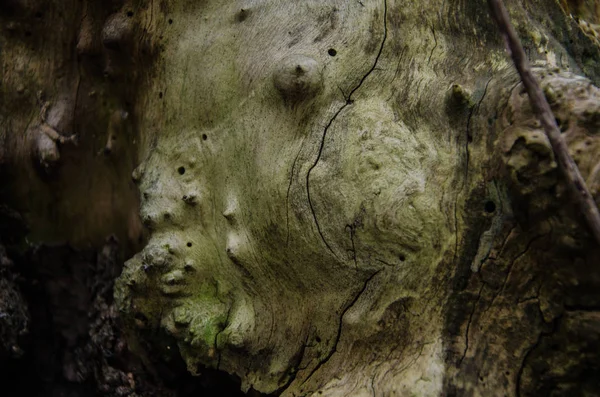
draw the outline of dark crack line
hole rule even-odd
[[[312,172],[316,167],[321,159],[327,134],[330,127],[338,116],[345,108],[353,103],[352,95],[361,87],[364,82],[375,69],[383,50],[387,37],[387,0],[384,0],[384,17],[383,15],[384,29],[383,38],[377,55],[373,64],[369,71],[364,75],[356,87],[352,89],[347,98],[345,98],[345,102],[332,117],[324,129],[317,157],[312,165],[309,169],[306,176],[306,185],[308,202],[318,232],[323,242],[336,259],[339,259],[325,238],[321,229],[312,201],[310,191],[310,176]]]
[[[353,256],[353,260],[356,268],[358,268],[357,261],[355,244],[354,242],[355,226],[353,225],[349,225],[350,224],[346,225],[346,227],[347,231],[349,229],[350,236],[352,248],[351,251]]]
[[[383,15],[384,29],[383,38],[377,55],[372,67],[363,77],[359,83],[350,93],[347,99],[347,104],[348,102],[352,103],[352,95],[361,87],[364,82],[375,69],[382,53],[387,37],[387,0],[384,0],[384,17]]]
[[[308,340],[310,335],[310,326],[304,341],[298,353],[298,358],[295,365],[296,369],[290,376],[287,382],[276,391],[273,395],[279,396],[294,382],[300,370],[300,365],[302,362],[308,344]]]
[[[461,193],[463,188],[461,188],[459,192],[458,192],[454,201],[454,212],[455,244],[455,249],[453,257],[453,263],[456,265],[458,254],[459,247],[458,222],[458,199]],[[464,188],[464,183],[463,186]]]
[[[398,60],[393,78],[392,79],[389,84],[389,86],[392,86],[397,77],[399,73],[401,64],[406,53],[406,47],[403,47],[398,58]],[[395,92],[392,92],[386,101],[388,101],[393,97],[394,93]]]
[[[516,222],[511,228],[507,235],[504,239],[498,251],[497,252],[497,257],[492,258],[494,259],[497,259],[501,257],[505,247],[508,242],[508,240],[517,226]]]
[[[304,385],[323,365],[327,363],[337,350],[337,346],[341,337],[342,330],[343,324],[343,319],[346,313],[353,307],[363,294],[366,290],[370,281],[378,274],[383,270],[379,269],[367,278],[364,283],[362,288],[349,304],[344,308],[340,315],[338,329],[335,341],[333,347],[325,358],[321,360],[304,380],[301,385]]]
[[[526,297],[517,301],[517,304],[521,305],[522,304],[531,302],[536,301],[540,302],[539,301],[539,296],[528,296],[530,297]]]
[[[531,247],[534,242],[545,236],[545,234],[541,235],[539,235],[531,239],[528,243],[524,251],[518,254],[511,262],[509,266],[508,271],[505,278],[503,282],[502,288],[500,289],[500,293],[501,293],[505,290],[508,279],[509,279],[514,267],[515,262],[522,257],[527,254]]]
[[[398,265],[387,262],[378,258],[375,258],[375,260],[385,265],[390,267],[394,267],[398,266]]]
[[[434,46],[431,51],[428,60],[428,65],[431,61],[431,59],[434,52],[438,45],[437,38],[436,39],[435,29],[432,23],[431,30],[433,35],[434,41]]]
[[[515,385],[515,393],[516,397],[521,397],[520,387],[521,389],[521,379],[527,362],[531,354],[541,343],[543,338],[552,335],[558,329],[559,323],[562,317],[558,317],[553,321],[551,330],[547,332],[541,331],[538,336],[536,340],[527,351],[524,356],[517,373]]]
[[[270,309],[269,307],[270,317],[270,326],[269,335],[267,339],[267,343],[271,341],[274,333],[275,325],[274,311],[273,310],[272,303],[269,303]]]
[[[375,373],[371,376],[370,380],[370,384],[369,384],[371,389],[372,395],[373,397],[377,396],[376,395],[374,384],[375,378],[377,374]]]
[[[521,386],[521,380],[525,367],[527,361],[530,355],[541,342],[544,335],[541,331],[537,339],[531,347],[527,351],[524,356],[520,366],[517,373],[515,384],[515,394],[517,397],[521,396],[520,390]]]
[[[486,284],[483,281],[481,287],[479,290],[476,302],[474,303],[473,308],[470,314],[466,329],[465,336],[465,348],[462,356],[458,363],[459,368],[460,367],[468,351],[469,345],[469,335],[470,327],[472,323],[474,315],[474,314],[481,299],[482,291]]]
[[[518,79],[518,81],[512,86],[507,95],[507,100],[505,104],[504,103],[502,109],[497,112],[498,115],[502,115],[505,111],[506,109],[509,105],[514,89],[520,85],[522,83],[520,79]]]
[[[525,285],[534,285],[532,286],[538,285],[535,289],[535,293],[532,295],[527,296],[522,298],[517,298],[516,300],[516,304],[518,305],[536,300],[539,302],[540,292],[543,282],[540,281],[538,284],[538,277],[534,275],[533,277],[528,278],[524,284]],[[543,318],[543,314],[540,310],[540,314],[542,314],[542,318]]]
[[[338,83],[337,87],[340,92],[345,100],[347,100],[347,98],[348,98],[343,90],[339,85]]]
[[[499,288],[497,293],[493,297],[489,305],[487,311],[493,306],[495,301],[504,291],[509,278],[514,266],[515,262],[522,257],[527,254],[531,247],[533,243],[541,238],[546,236],[548,234],[543,234],[534,237],[529,241],[524,250],[515,256],[511,261],[508,267],[508,271],[504,280],[501,288]]]
[[[454,215],[455,237],[455,250],[453,258],[454,263],[456,263],[458,252],[459,244],[458,215],[458,199],[463,192],[466,186],[468,178],[468,173],[470,162],[469,145],[471,120],[473,116],[478,110],[486,95],[488,87],[493,78],[492,76],[487,82],[485,86],[483,95],[478,102],[473,108],[469,114],[467,121],[466,132],[466,138],[464,147],[465,155],[465,164],[464,179],[454,201]],[[457,146],[461,141],[457,138]]]
[[[339,259],[325,238],[322,231],[315,212],[311,197],[310,190],[310,177],[311,173],[317,165],[321,157],[328,129],[329,129],[333,122],[340,113],[348,104],[347,101],[334,115],[329,122],[325,128],[322,137],[319,150],[318,155],[315,161],[308,171],[306,177],[306,182],[307,196],[310,209],[318,232],[322,240],[328,249],[334,256],[335,258]]]

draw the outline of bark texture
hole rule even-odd
[[[24,217],[30,242],[64,242],[100,250],[108,234],[116,234],[126,263],[115,287],[116,308],[108,302],[109,319],[119,311],[118,329],[152,378],[164,379],[183,362],[187,371],[202,380],[215,369],[240,378],[242,391],[298,396],[445,395],[468,396],[598,394],[600,385],[591,375],[599,370],[600,252],[558,172],[552,151],[507,55],[484,1],[440,0],[409,2],[396,0],[328,1],[223,1],[37,2],[22,0],[3,6],[2,59],[2,157],[8,188],[2,199]],[[598,14],[592,2],[532,0],[506,2],[512,18],[573,156],[597,203],[600,199],[600,116]],[[124,394],[138,392],[139,382],[125,382]],[[100,294],[86,285],[90,303]]]

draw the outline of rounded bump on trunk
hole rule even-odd
[[[105,48],[112,50],[119,50],[124,48],[128,43],[132,33],[132,28],[130,20],[122,13],[116,13],[108,17],[102,29],[102,42]]]
[[[297,102],[309,99],[315,96],[323,88],[323,79],[316,60],[303,55],[296,54],[283,59],[280,63],[274,75],[274,82],[275,86],[282,96],[288,101]]]
[[[473,106],[472,93],[466,88],[459,84],[453,84],[450,91],[450,100],[456,105],[463,106],[469,108]]]
[[[46,176],[52,173],[57,167],[60,161],[60,152],[57,143],[39,128],[36,128],[36,135],[32,143],[32,153],[35,166],[41,176]]]

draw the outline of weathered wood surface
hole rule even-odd
[[[110,229],[135,248],[140,234],[130,172],[139,189],[141,220],[149,233],[144,249],[126,264],[116,295],[132,348],[150,367],[183,358],[192,374],[211,366],[240,377],[243,388],[294,395],[360,396],[365,395],[532,395],[600,390],[585,372],[598,366],[598,249],[561,181],[550,147],[529,105],[484,1],[354,1],[130,2],[106,9],[91,2],[48,6],[47,21],[28,39],[3,30],[2,138],[4,163],[11,171],[11,197],[27,215],[41,239],[58,235],[67,240],[95,242]],[[599,46],[593,34],[594,15],[578,21],[552,0],[508,2],[512,18],[558,119],[573,122],[564,139],[597,201],[600,187],[598,121]],[[76,135],[77,145],[59,143],[43,130],[44,122],[65,137]],[[72,115],[66,128],[52,121],[60,114]],[[43,32],[59,44],[42,45]],[[54,219],[42,211],[52,204]],[[119,130],[127,142],[120,147]]]

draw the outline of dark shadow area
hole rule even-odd
[[[129,350],[122,334],[117,311],[113,302],[113,282],[120,273],[123,264],[117,240],[111,237],[100,250],[75,250],[67,245],[53,246],[41,246],[23,251],[15,249],[5,250],[0,244],[0,280],[3,292],[0,296],[0,382],[3,386],[3,397],[30,397],[156,396],[180,397],[205,396],[258,396],[263,395],[252,391],[247,394],[241,393],[239,379],[224,372],[203,368],[199,377],[190,376],[180,355],[168,362],[153,361],[154,368],[150,371]]]

